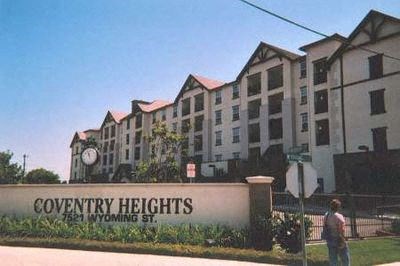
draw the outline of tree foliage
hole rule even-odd
[[[52,172],[42,168],[38,168],[31,171],[27,174],[25,178],[25,182],[29,184],[59,184],[60,182],[60,176]]]
[[[7,152],[0,152],[0,184],[14,184],[20,182],[22,175],[22,170],[21,166],[16,163],[11,163],[11,160],[14,154],[9,151],[5,151]]]
[[[185,139],[185,137],[175,132],[168,129],[165,123],[156,122],[155,127],[153,128],[151,136],[146,136],[145,138],[148,143],[150,149],[150,158],[146,161],[142,161],[139,165],[137,171],[138,182],[181,182],[179,165],[177,161],[177,156],[181,150],[181,146]]]

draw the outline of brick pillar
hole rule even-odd
[[[252,244],[255,249],[266,250],[272,250],[272,229],[268,220],[271,216],[272,208],[272,195],[271,184],[275,178],[267,176],[253,176],[251,177],[247,177],[246,179],[249,185],[250,209],[250,231]]]

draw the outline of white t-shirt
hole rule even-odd
[[[327,213],[326,214],[326,222],[330,232],[332,238],[336,239],[340,236],[340,232],[344,231],[345,221],[345,220],[342,214],[335,212],[336,213],[329,212]]]

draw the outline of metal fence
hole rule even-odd
[[[381,231],[387,231],[391,226],[393,220],[400,219],[400,196],[388,195],[370,195],[348,194],[314,194],[309,198],[305,199],[305,216],[309,218],[312,222],[312,231],[309,240],[321,240],[321,233],[323,226],[323,216],[329,208],[329,204],[332,199],[339,199],[342,203],[342,208],[340,212],[344,215],[346,223],[345,236],[349,238],[358,238],[379,236]],[[299,201],[289,193],[281,192],[273,192],[273,215],[283,215],[283,213],[293,213],[300,212]]]

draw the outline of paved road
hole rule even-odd
[[[57,249],[37,248],[0,246],[0,265],[5,266],[77,266],[123,266],[127,265],[132,266],[167,266],[171,265],[176,266],[255,266],[268,265],[257,263],[232,261],[194,258],[178,257],[151,255],[116,253],[71,250]]]

